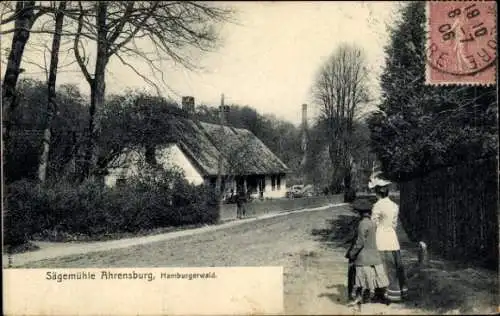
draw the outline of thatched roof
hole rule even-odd
[[[211,124],[176,116],[171,119],[172,135],[172,141],[177,143],[181,149],[191,161],[204,176],[217,176],[219,160],[223,162],[222,174],[233,175],[279,174],[289,172],[288,168],[264,143],[248,130],[224,126],[223,133],[221,125]]]

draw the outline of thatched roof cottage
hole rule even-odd
[[[171,131],[169,138],[165,143],[155,148],[155,158],[157,163],[165,168],[177,167],[183,171],[187,180],[196,185],[204,184],[215,185],[219,170],[223,180],[223,187],[226,194],[241,192],[248,192],[256,196],[267,197],[283,197],[286,193],[286,175],[290,170],[268,147],[249,130],[202,122],[188,117],[172,116],[169,124]],[[145,155],[137,151],[126,151],[109,168],[104,180],[106,185],[111,187],[123,182],[138,172]]]

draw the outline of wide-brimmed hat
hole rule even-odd
[[[369,181],[368,186],[369,189],[372,189],[376,187],[383,187],[387,186],[391,184],[391,181],[387,180],[382,178],[382,174],[381,172],[377,172],[373,174],[372,174]]]
[[[369,211],[372,209],[373,205],[371,202],[365,199],[356,199],[352,204],[353,210],[358,211]]]

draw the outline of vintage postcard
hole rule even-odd
[[[498,126],[496,7],[495,1],[351,1],[347,2],[285,1],[3,1],[0,5],[0,33],[2,192],[3,306],[5,315],[336,315],[497,314],[499,305]]]

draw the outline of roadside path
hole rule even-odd
[[[398,304],[388,306],[381,304],[366,304],[360,312],[346,306],[346,277],[347,263],[344,257],[345,249],[335,240],[329,241],[325,239],[333,233],[331,223],[354,216],[350,208],[344,205],[334,206],[269,215],[255,219],[249,219],[196,230],[196,234],[171,234],[166,239],[143,243],[124,248],[118,248],[59,257],[31,262],[20,266],[24,268],[74,268],[179,267],[236,267],[283,266],[284,306],[285,314],[294,315],[323,314],[429,314],[429,310]]]
[[[81,255],[95,252],[99,252],[130,247],[169,240],[186,236],[191,236],[220,230],[241,225],[247,223],[281,216],[285,216],[291,213],[299,213],[323,210],[334,207],[345,206],[346,202],[337,204],[330,204],[322,207],[283,211],[273,213],[269,213],[261,216],[236,220],[214,225],[208,225],[198,228],[182,230],[154,235],[129,238],[108,241],[96,242],[32,242],[41,248],[33,251],[23,253],[13,254],[9,257],[6,253],[2,255],[3,267],[6,268],[9,264],[13,268],[33,262],[61,257],[76,255]]]
[[[431,257],[431,266],[409,274],[409,297],[407,301],[387,306],[382,304],[366,304],[360,312],[346,306],[346,283],[347,264],[344,256],[347,246],[343,242],[354,215],[349,207],[339,205],[277,214],[270,214],[264,217],[249,219],[186,231],[119,241],[98,243],[102,248],[80,245],[77,254],[59,253],[55,257],[15,264],[23,268],[106,268],[205,267],[238,267],[283,266],[284,303],[285,313],[295,315],[318,314],[402,314],[406,315],[423,314],[491,314],[497,311],[498,279],[496,273],[484,271],[476,267],[464,268],[453,268],[450,262]],[[400,241],[403,245],[402,258],[409,273],[418,256],[402,233]]]

